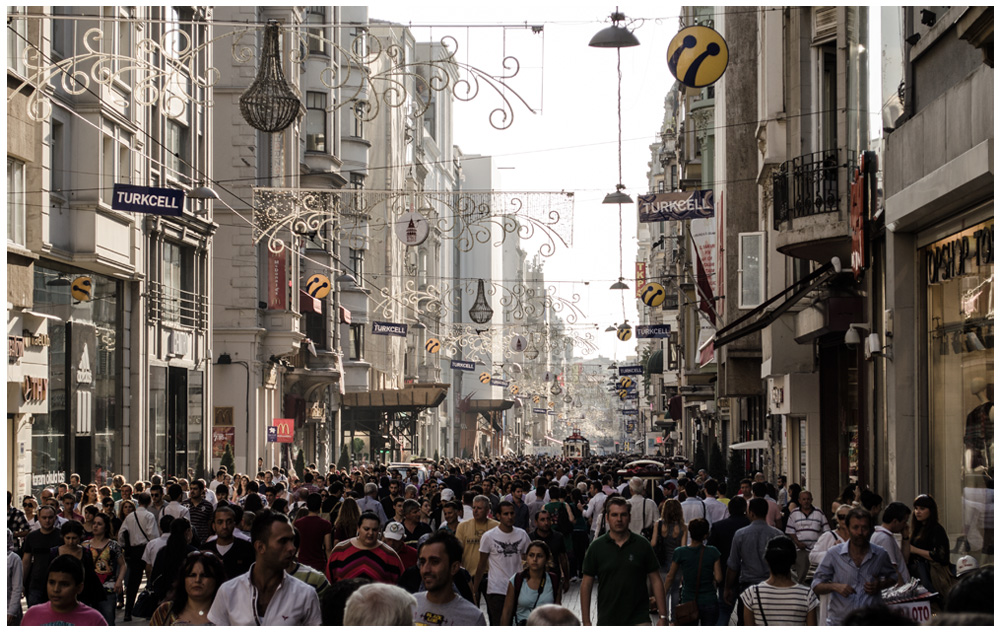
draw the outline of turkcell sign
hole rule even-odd
[[[654,325],[636,325],[636,337],[640,339],[645,338],[668,338],[670,335],[670,325],[666,324],[658,324]]]
[[[638,409],[622,409],[622,411],[621,411],[623,415],[638,415],[639,412]]]
[[[532,411],[533,413],[546,415],[548,414],[548,410],[544,408],[533,408]]]
[[[450,368],[453,369],[468,371],[475,371],[475,361],[451,360],[450,364]]]
[[[407,334],[407,324],[373,321],[372,326],[372,333],[378,335],[396,336],[405,337]]]
[[[146,187],[115,183],[113,187],[112,209],[122,211],[171,216],[182,216],[184,200],[184,191],[166,188]]]
[[[697,190],[682,192],[668,192],[638,196],[639,222],[677,221],[681,220],[704,219],[714,217],[714,194],[712,190]]]
[[[509,381],[503,380],[499,380],[493,379],[491,381],[491,385],[496,387],[505,388],[509,387]]]
[[[630,365],[626,366],[622,366],[618,368],[618,372],[619,376],[643,375],[643,367],[640,365]]]
[[[548,410],[547,413],[548,415],[553,416],[557,415],[556,411],[554,410]]]

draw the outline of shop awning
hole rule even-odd
[[[301,314],[309,313],[322,314],[322,305],[320,300],[312,296],[307,292],[300,290],[299,295],[299,310]]]
[[[468,402],[468,408],[465,408],[464,411],[476,413],[485,413],[510,409],[516,403],[512,400],[496,399],[470,399]]]
[[[654,375],[663,373],[663,350],[656,350],[651,353],[648,359],[646,368],[649,373]]]
[[[563,442],[556,439],[550,436],[546,436],[545,438],[550,441],[558,445],[563,445]]]
[[[439,406],[444,400],[450,385],[441,383],[411,384],[405,388],[399,390],[393,389],[345,393],[342,397],[342,405],[346,408],[376,408],[386,412],[418,411]]]
[[[735,450],[748,450],[765,449],[769,447],[768,441],[764,440],[755,440],[751,441],[742,442],[730,445],[728,449]]]
[[[737,320],[717,331],[714,337],[714,348],[718,349],[728,343],[758,331],[768,326],[810,292],[841,272],[840,259],[835,257],[832,261],[825,264],[807,276],[783,290]]]

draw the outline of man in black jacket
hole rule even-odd
[[[220,505],[214,510],[212,526],[217,538],[203,545],[202,550],[213,553],[222,561],[228,580],[247,572],[255,560],[255,551],[252,544],[245,540],[233,537],[236,524],[236,513],[230,505]]]
[[[716,547],[722,554],[721,560],[727,560],[730,554],[733,538],[737,530],[749,525],[750,521],[746,515],[747,502],[741,495],[736,495],[728,504],[729,517],[712,524],[707,545]],[[733,606],[726,603],[723,598],[723,587],[719,586],[720,617],[718,625],[727,625]]]

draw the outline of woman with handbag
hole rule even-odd
[[[687,528],[684,522],[682,509],[680,503],[675,499],[671,498],[664,501],[661,507],[661,517],[655,525],[651,542],[661,566],[661,575],[665,577],[669,573],[675,549],[680,546],[687,539]],[[665,593],[668,611],[670,612],[670,622],[674,622],[673,610],[680,602],[680,576],[676,576],[673,582],[665,584]]]
[[[539,606],[549,604],[561,605],[561,591],[558,585],[558,575],[547,571],[551,554],[549,547],[543,541],[535,540],[529,544],[525,557],[525,570],[510,578],[501,618],[501,626],[526,625],[529,616],[533,610]]]
[[[914,499],[911,527],[910,550],[908,566],[912,576],[919,578],[922,585],[929,590],[939,592],[939,599],[944,599],[954,582],[954,578],[950,571],[949,538],[943,526],[939,523],[937,502],[929,495],[923,494]]]
[[[91,557],[95,571],[104,588],[105,594],[105,600],[93,607],[101,613],[109,625],[114,625],[115,617],[115,606],[117,597],[124,594],[126,568],[126,561],[124,551],[120,544],[111,538],[111,518],[106,514],[98,513],[93,520],[93,536],[87,543],[85,547],[86,554]]]
[[[706,519],[696,518],[689,523],[688,530],[692,545],[675,548],[673,558],[664,586],[667,591],[677,575],[682,575],[681,602],[674,610],[675,623],[679,625],[716,625],[719,615],[719,605],[716,587],[723,579],[721,560],[721,554],[717,548],[703,544],[709,532],[709,524]]]

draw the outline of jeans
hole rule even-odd
[[[504,606],[506,598],[506,594],[492,594],[486,593],[486,599],[487,611],[489,618],[489,624],[492,626],[500,626]]]
[[[720,585],[717,591],[719,604],[719,616],[716,625],[723,626],[728,625],[735,604],[731,605],[725,603],[724,596],[724,587]],[[739,601],[738,596],[736,601]]]
[[[31,607],[45,602],[48,600],[47,591],[44,587],[40,590],[29,588],[26,594],[27,607]]]
[[[117,594],[113,592],[107,594],[105,600],[94,605],[94,607],[102,615],[109,626],[115,625],[115,621]]]
[[[698,623],[702,626],[716,626],[719,618],[720,607],[718,603],[710,605],[698,605],[698,610],[699,616]]]
[[[673,584],[665,590],[665,596],[667,611],[670,624],[675,622],[674,608],[681,603],[680,599],[681,579],[682,573],[678,572],[675,576]],[[668,574],[672,563],[673,552],[671,551],[666,556],[666,570]]]

